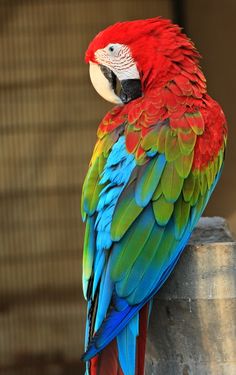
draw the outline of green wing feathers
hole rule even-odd
[[[94,162],[90,167],[84,182],[82,193],[82,199],[81,203],[82,217],[84,218],[87,214],[92,215],[95,211],[98,203],[99,195],[101,191],[104,186],[100,184],[99,184],[101,173],[103,169],[105,162],[105,158],[103,154],[100,154]]]
[[[147,154],[154,155],[144,164],[138,167],[131,184],[125,189],[120,197],[113,216],[112,229],[112,237],[115,242],[111,256],[111,276],[116,286],[116,291],[120,297],[125,297],[131,305],[140,302],[145,296],[148,290],[148,280],[155,280],[165,267],[174,259],[176,250],[191,231],[190,228],[194,226],[204,210],[223,162],[224,146],[220,151],[216,158],[204,168],[198,170],[193,168],[194,150],[198,137],[202,134],[204,126],[201,114],[197,113],[186,116],[190,127],[175,129],[170,127],[168,121],[152,126],[151,130],[141,139],[141,145]],[[194,123],[197,117],[198,123]]]
[[[156,280],[176,256],[175,252],[193,228],[203,211],[212,191],[223,162],[224,152],[224,144],[218,154],[208,165],[200,169],[193,166],[197,139],[202,136],[204,129],[203,117],[200,112],[183,115],[182,120],[176,119],[161,121],[142,132],[134,125],[128,127],[127,136],[127,149],[137,157],[137,150],[141,147],[145,156],[140,166],[139,159],[128,183],[119,197],[113,214],[111,226],[111,237],[113,245],[110,257],[111,277],[119,297],[126,297],[130,304],[135,304],[144,298],[149,289],[149,279]],[[96,146],[90,167],[84,183],[82,198],[82,209],[83,217],[87,219],[84,250],[84,277],[85,291],[92,272],[95,248],[94,217],[100,194],[104,186],[99,183],[110,148],[118,138],[117,133],[110,138],[105,136]],[[131,138],[134,131],[135,137]],[[182,126],[176,127],[177,123]]]

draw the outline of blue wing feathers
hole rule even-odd
[[[97,215],[95,224],[93,220],[93,232],[96,231],[96,251],[94,255],[88,259],[94,263],[93,267],[94,273],[93,277],[92,298],[94,298],[96,291],[100,282],[98,304],[95,325],[95,330],[97,330],[106,316],[113,292],[112,281],[110,278],[110,263],[106,262],[107,257],[106,253],[112,244],[110,232],[112,217],[115,207],[119,197],[128,181],[133,170],[136,165],[133,155],[127,154],[124,137],[122,136],[114,145],[112,151],[108,157],[103,170],[99,183],[105,185],[99,195],[99,199],[96,211]],[[87,287],[87,280],[84,287]],[[115,167],[119,164],[119,168]],[[94,237],[93,235],[93,241],[95,241]]]
[[[105,259],[106,259],[104,251],[101,250],[97,255],[95,261],[94,269],[96,270],[94,273],[93,285],[92,294],[92,298],[94,298],[97,287],[104,269],[105,263]]]
[[[106,265],[105,271],[102,276],[99,292],[98,304],[96,317],[95,326],[95,332],[97,331],[101,324],[107,314],[107,310],[108,310],[113,292],[113,283],[110,276],[110,266],[108,262]]]
[[[93,298],[97,290],[98,296],[98,303],[95,324],[95,333],[88,346],[83,358],[86,362],[99,352],[116,337],[121,366],[125,375],[135,374],[136,342],[139,326],[139,311],[158,291],[171,273],[179,258],[202,212],[202,205],[195,204],[180,230],[176,231],[174,215],[165,226],[158,226],[150,202],[160,180],[166,164],[165,154],[155,154],[154,158],[145,165],[139,168],[138,174],[133,177],[138,180],[134,181],[134,197],[138,206],[145,207],[118,242],[113,242],[110,234],[113,215],[119,198],[129,182],[133,172],[136,168],[136,163],[133,155],[127,153],[125,146],[125,137],[121,136],[114,145],[105,163],[99,184],[105,184],[99,196],[99,200],[96,210],[96,219],[93,232],[96,231],[96,254],[90,249],[94,264],[93,289]],[[213,185],[204,198],[204,208],[219,178],[219,173]],[[91,242],[95,240],[94,233]]]
[[[110,235],[112,218],[117,201],[129,179],[132,172],[136,164],[133,155],[126,153],[124,136],[122,136],[114,145],[105,165],[101,180],[100,180],[99,184],[107,184],[102,190],[99,196],[99,200],[97,208],[96,228],[97,232],[97,249],[107,249],[111,247],[112,242],[111,235]],[[119,164],[119,168],[115,168],[113,167]]]
[[[90,344],[84,356],[85,361],[91,358],[103,349],[112,339],[118,335],[132,318],[158,291],[169,276],[177,262],[185,245],[189,238],[190,234],[185,238],[185,242],[186,243],[182,244],[182,248],[179,252],[175,260],[169,266],[165,271],[161,277],[153,288],[151,293],[143,299],[141,303],[128,307],[124,310],[120,312],[115,311],[117,310],[112,310],[110,314],[101,326],[101,327]]]
[[[126,308],[130,306],[129,305],[125,298],[122,298],[117,295],[118,294],[114,292],[113,295],[113,300],[114,308],[118,311],[122,311],[126,309]]]
[[[191,219],[183,237],[181,241],[174,252],[175,256],[176,257],[172,256],[171,261],[164,271],[160,278],[155,283],[152,287],[151,293],[146,296],[141,302],[135,305],[131,305],[121,311],[113,309],[107,317],[103,322],[100,328],[94,338],[90,343],[84,356],[85,361],[91,358],[103,349],[112,339],[118,335],[132,318],[158,291],[162,286],[169,276],[176,264],[179,259],[182,252],[191,235],[192,229],[197,223],[201,215],[193,215]],[[214,185],[211,190],[207,195],[208,200],[217,182],[215,181]],[[215,179],[219,179],[219,174]],[[150,276],[149,279],[150,282]]]

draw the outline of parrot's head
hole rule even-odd
[[[117,23],[100,32],[91,42],[86,52],[85,60],[90,66],[90,77],[93,85],[97,92],[105,99],[113,103],[120,104],[125,104],[141,96],[145,95],[147,91],[159,86],[164,85],[169,81],[185,67],[189,70],[196,68],[198,63],[199,55],[190,40],[182,33],[180,28],[169,21],[159,17],[151,19]]]

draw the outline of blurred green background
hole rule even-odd
[[[235,160],[236,152],[234,145],[235,128],[233,119],[236,115],[235,94],[235,68],[236,64],[235,39],[235,26],[236,2],[232,0],[190,0],[181,1],[161,0],[122,0],[118,1],[96,0],[0,0],[0,251],[0,374],[9,375],[77,375],[82,374],[82,366],[79,359],[83,348],[83,338],[85,307],[81,291],[81,264],[83,229],[80,216],[80,202],[81,186],[96,137],[96,130],[98,123],[110,106],[96,94],[89,81],[88,68],[84,62],[84,53],[88,44],[97,32],[116,21],[153,17],[159,15],[178,21],[193,40],[203,56],[202,65],[208,80],[209,93],[223,105],[230,127],[229,144],[224,174],[205,213],[209,215],[222,215],[228,219],[232,229],[236,232]]]

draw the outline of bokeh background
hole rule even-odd
[[[235,170],[236,150],[234,138],[236,134],[234,122],[236,115],[235,92],[235,69],[236,63],[235,40],[236,0],[171,0],[4,0],[0,0],[0,374],[9,375],[82,375],[82,366],[79,359],[82,351],[85,308],[81,291],[81,264],[83,229],[80,216],[80,202],[81,186],[95,140],[97,125],[110,106],[97,95],[89,82],[87,67],[84,63],[84,53],[89,42],[98,31],[117,21],[151,17],[159,15],[170,18],[181,25],[194,41],[204,58],[201,63],[207,78],[209,91],[222,105],[226,113],[230,128],[228,151],[223,176],[205,213],[209,215],[222,215],[228,219],[232,230],[236,233],[236,181]]]

